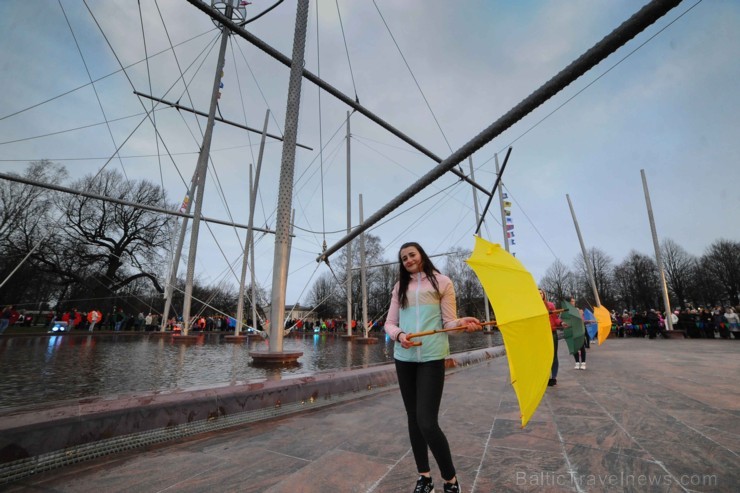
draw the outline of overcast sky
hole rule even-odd
[[[654,256],[640,170],[645,169],[659,238],[671,238],[695,256],[720,237],[740,242],[740,90],[740,3],[733,0],[686,1],[473,156],[476,182],[489,189],[495,180],[494,155],[514,146],[503,180],[511,200],[516,245],[511,249],[538,281],[557,258],[570,266],[581,251],[565,195],[571,198],[587,248],[597,247],[619,264],[633,250]],[[205,120],[159,105],[155,120],[163,140],[157,145],[151,123],[141,121],[152,103],[135,97],[133,90],[208,111],[219,34],[208,16],[184,1],[87,0],[48,1],[2,0],[0,8],[0,171],[19,172],[32,160],[48,159],[65,165],[73,179],[98,172],[104,164],[132,179],[146,179],[163,184],[172,203],[181,201],[194,170]],[[440,157],[447,157],[636,12],[645,2],[576,0],[531,1],[345,0],[336,1],[311,0],[305,66]],[[329,269],[315,261],[324,241],[331,247],[346,234],[346,106],[304,80],[297,141],[314,149],[297,149],[293,199],[296,221],[286,303],[306,302],[311,282]],[[394,259],[402,242],[419,241],[431,255],[458,248],[472,249],[476,223],[471,187],[448,173],[369,231],[381,239],[387,259]],[[437,164],[360,114],[351,116],[352,224],[359,224],[358,196],[362,194],[366,219]],[[223,118],[261,129],[268,106],[272,114],[268,132],[283,132],[289,70],[239,37],[230,38],[219,108]],[[259,136],[222,124],[215,127],[203,215],[246,224],[248,217],[248,165],[256,162]],[[201,228],[196,274],[207,282],[237,283],[227,264],[238,274],[245,231],[213,225]],[[291,56],[296,4],[289,0],[247,27],[267,44]],[[265,151],[255,222],[274,229],[281,145],[271,140]],[[258,237],[257,282],[270,289],[274,239],[268,235]],[[482,235],[493,242],[502,242],[499,212],[494,201]],[[249,18],[272,4],[272,0],[253,0],[246,13]],[[121,144],[120,158],[110,159]]]

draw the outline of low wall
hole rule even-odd
[[[217,424],[221,420],[227,423],[223,426],[236,426],[238,422],[228,421],[229,417],[252,412],[252,421],[287,413],[310,409],[312,405],[326,405],[350,398],[358,398],[394,388],[397,382],[394,364],[290,378],[204,388],[100,397],[18,408],[0,411],[0,464],[27,459],[77,446],[153,430],[172,429],[191,423]],[[504,347],[495,347],[452,355],[445,363],[449,370],[485,361],[505,354]]]

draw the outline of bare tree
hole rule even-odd
[[[615,268],[615,278],[616,290],[620,300],[624,303],[626,308],[632,308],[646,310],[660,305],[661,297],[660,292],[658,270],[655,261],[650,257],[632,250],[624,261]]]
[[[484,303],[485,297],[484,291],[480,282],[474,271],[469,267],[465,261],[471,254],[470,250],[456,249],[447,257],[445,273],[452,281],[455,289],[458,312],[458,316],[475,316],[480,319],[484,319],[485,307]]]
[[[697,259],[691,255],[673,240],[666,238],[661,242],[661,254],[666,280],[669,290],[675,297],[675,301],[680,305],[684,305],[690,291],[690,287],[693,282],[694,272],[697,263]]]
[[[717,283],[721,288],[722,292],[721,295],[722,299],[717,298],[706,301],[711,302],[728,301],[734,305],[738,304],[740,293],[740,242],[736,242],[728,240],[721,239],[716,241],[710,246],[702,257],[701,262],[701,266]]]
[[[65,222],[63,228],[33,256],[34,262],[41,268],[58,276],[65,283],[76,283],[87,287],[91,297],[98,299],[108,298],[121,289],[139,279],[146,279],[157,291],[163,291],[158,279],[164,277],[162,253],[170,242],[169,217],[139,208],[81,196],[64,196],[58,203]],[[117,170],[104,171],[95,177],[88,176],[72,184],[73,188],[125,200],[134,203],[174,208],[174,204],[167,204],[165,192],[159,187],[145,180],[128,182]]]
[[[551,300],[557,301],[566,299],[573,293],[574,287],[574,274],[569,270],[567,266],[558,259],[556,259],[546,272],[539,284],[540,288],[546,292]]]
[[[7,281],[0,291],[0,299],[9,299],[19,306],[33,307],[52,298],[60,289],[57,277],[35,268],[32,261],[25,260],[30,251],[49,234],[48,219],[53,210],[57,194],[44,188],[10,181],[2,181],[0,185],[0,282]],[[25,178],[40,182],[63,182],[67,176],[66,169],[47,160],[30,163],[22,175]]]
[[[370,234],[365,234],[365,264],[370,267],[366,270],[366,280],[368,293],[370,293],[380,271],[375,266],[384,262],[382,255],[383,251],[380,238]],[[360,242],[356,241],[352,243],[352,266],[353,270],[352,283],[352,314],[355,319],[361,319],[362,299],[362,290],[360,270],[361,260]],[[336,298],[331,300],[333,305],[345,307],[338,312],[346,314],[346,290],[347,247],[340,250],[336,263],[332,263],[333,269],[341,286],[335,290]],[[367,310],[371,311],[369,302]]]
[[[370,318],[374,320],[379,319],[385,319],[390,305],[393,287],[398,280],[398,264],[393,264],[389,265],[385,264],[377,268],[377,272],[373,283],[369,289],[368,309],[370,313]]]
[[[594,247],[587,251],[587,255],[593,274],[597,292],[602,303],[606,306],[613,306],[616,301],[613,291],[613,261],[610,256],[601,250]],[[578,276],[578,298],[592,306],[596,306],[596,301],[590,281],[588,277],[588,271],[582,255],[578,255],[574,262]]]
[[[323,319],[336,317],[342,311],[337,304],[338,298],[336,294],[338,290],[336,281],[332,274],[327,272],[321,275],[314,283],[310,289],[308,295],[308,303],[315,308],[314,312],[317,317]]]

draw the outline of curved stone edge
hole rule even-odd
[[[324,401],[353,393],[359,398],[368,394],[368,390],[381,388],[396,389],[397,380],[394,365],[390,363],[371,367],[283,379],[176,391],[154,392],[124,396],[97,397],[41,406],[32,406],[0,411],[0,465],[26,460],[52,452],[117,437],[154,430],[174,428],[180,425],[202,421],[211,421],[245,412],[274,409],[289,404]],[[473,364],[481,363],[505,354],[504,347],[500,346],[451,355],[445,362],[449,371],[456,371]]]

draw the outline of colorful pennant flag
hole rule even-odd
[[[189,194],[186,194],[180,207],[179,212],[184,213],[187,209],[190,199]]]

